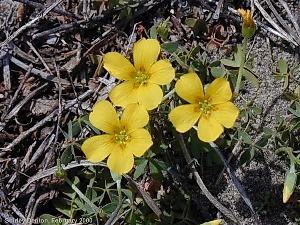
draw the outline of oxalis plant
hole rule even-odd
[[[249,10],[238,9],[243,19],[242,32],[244,38],[242,47],[238,51],[234,65],[238,69],[236,74],[229,71],[233,64],[228,60],[222,60],[227,68],[214,79],[207,74],[203,74],[221,63],[222,61],[209,65],[199,59],[195,59],[192,52],[185,56],[184,50],[179,54],[172,50],[171,59],[160,58],[161,46],[158,40],[152,37],[142,38],[135,43],[132,50],[132,61],[117,52],[108,52],[102,57],[104,70],[120,81],[109,93],[109,100],[100,100],[95,103],[89,115],[69,124],[68,132],[64,132],[67,142],[65,151],[58,163],[57,175],[69,185],[62,187],[61,192],[65,197],[57,198],[54,202],[56,209],[72,220],[79,213],[83,223],[114,224],[120,219],[127,224],[199,224],[190,214],[191,200],[186,187],[174,198],[183,204],[172,205],[172,200],[167,198],[162,183],[164,171],[168,172],[176,185],[181,184],[181,178],[175,168],[174,158],[179,161],[178,156],[183,156],[198,185],[207,198],[214,204],[223,215],[234,222],[238,222],[233,213],[221,204],[207,189],[196,168],[200,152],[205,152],[211,160],[221,159],[230,177],[248,206],[256,222],[261,223],[246,193],[219,148],[230,148],[242,141],[249,146],[249,151],[244,152],[245,161],[251,160],[253,147],[261,148],[269,135],[259,143],[252,143],[244,130],[237,130],[240,117],[252,117],[259,113],[256,108],[249,105],[241,111],[234,102],[240,91],[243,77],[249,78],[249,70],[246,58],[247,43],[257,30]],[[279,151],[285,152],[290,160],[290,169],[286,176],[283,193],[283,202],[287,201],[293,192],[297,177],[295,164],[299,164],[299,152],[281,145]],[[75,148],[81,149],[86,158],[86,169],[78,173],[67,172],[61,164],[68,164],[73,156],[77,159]],[[51,219],[56,224],[65,224],[69,220],[62,220],[45,213],[41,218]],[[222,219],[207,220],[201,225],[216,225],[222,223]],[[84,131],[88,131],[82,141],[72,141],[74,136],[78,135]],[[133,179],[141,179],[145,184],[143,188]],[[165,22],[163,31],[164,39],[168,28]],[[160,35],[161,29],[157,29],[155,35]],[[86,185],[84,193],[79,188]],[[203,210],[203,218],[209,218]],[[121,181],[125,178],[130,186]],[[257,83],[252,76],[251,81]],[[149,173],[149,179],[144,174]]]

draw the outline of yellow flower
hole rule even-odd
[[[195,72],[191,72],[180,77],[175,86],[176,93],[182,98],[190,104],[182,105],[175,108],[170,112],[169,117],[170,120],[173,124],[177,131],[183,133],[187,131],[199,120],[198,125],[198,131],[197,131],[199,139],[205,142],[215,141],[221,134],[224,130],[224,127],[228,128],[232,127],[239,113],[238,108],[230,101],[232,94],[229,83],[225,78],[217,78],[209,85],[205,94],[204,95],[203,86],[200,79]]]
[[[251,12],[250,10],[238,9],[238,11],[241,15],[243,19],[242,32],[245,38],[251,38],[254,34],[256,30],[256,26],[254,21],[251,17]]]
[[[218,220],[214,220],[212,221],[206,222],[200,225],[220,225],[222,221],[222,219],[216,219]]]
[[[147,111],[143,106],[136,103],[130,104],[128,105],[119,119],[118,115],[111,103],[105,100],[97,102],[94,106],[92,111],[89,116],[89,120],[93,125],[106,134],[96,135],[85,140],[81,147],[87,159],[92,162],[99,162],[108,157],[107,164],[108,168],[119,174],[123,174],[128,172],[132,169],[134,162],[133,154],[138,157],[142,156],[153,144],[149,132],[143,128],[149,121],[149,116]]]
[[[149,110],[156,108],[162,102],[163,93],[159,85],[164,85],[169,83],[175,78],[175,71],[170,62],[163,60],[156,61],[160,52],[160,43],[155,39],[147,39],[143,38],[134,44],[133,51],[133,56],[134,66],[122,55],[116,52],[110,52],[104,55],[103,59],[104,63],[104,68],[112,75],[121,80],[127,81],[113,88],[109,95],[110,99],[115,105],[125,107],[130,103],[139,103],[144,105]]]

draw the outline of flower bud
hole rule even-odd
[[[256,26],[254,21],[251,17],[251,12],[250,10],[238,9],[238,11],[241,15],[243,19],[242,29],[242,33],[245,38],[251,38],[254,34],[256,30]]]

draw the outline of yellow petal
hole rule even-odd
[[[106,133],[113,134],[115,129],[120,126],[120,124],[118,116],[114,108],[111,103],[105,100],[101,100],[101,101],[96,102],[94,106],[93,107],[93,111],[89,114],[89,119],[92,124],[92,125],[105,132]]]
[[[121,147],[113,142],[114,136],[105,134],[103,135],[97,135],[89,138],[84,141],[81,147],[81,148],[85,155],[87,159],[88,160],[92,162],[99,162],[105,159],[112,152]]]
[[[211,113],[211,115],[225,127],[227,128],[231,128],[236,120],[239,114],[239,110],[233,103],[228,101],[228,102],[216,105],[214,105],[214,109]]]
[[[206,222],[200,225],[220,225],[222,221],[222,219],[216,219],[218,220],[214,220],[212,221]]]
[[[229,82],[226,79],[222,78],[216,78],[208,87],[205,96],[205,98],[210,100],[211,104],[217,104],[224,103],[230,100],[232,96],[232,92],[231,91]]]
[[[179,80],[176,82],[175,89],[177,94],[183,99],[190,103],[199,103],[200,100],[204,98],[203,88],[202,83],[199,77],[198,77],[196,73],[192,72],[181,76]]]
[[[130,142],[127,143],[126,149],[136,156],[139,157],[143,155],[153,144],[151,137],[151,136],[147,130],[143,129],[140,129],[130,133]]]
[[[138,103],[142,104],[147,110],[151,110],[157,107],[161,103],[163,95],[163,93],[160,87],[156,84],[151,83],[147,83],[144,85],[140,85],[138,89],[138,94],[137,92],[136,96],[138,99]]]
[[[132,74],[133,76],[136,72],[136,70],[134,66],[123,56],[119,53],[115,52],[108,52],[110,53],[106,53],[103,57],[103,62],[104,62],[103,66],[110,74],[119,79],[123,80],[127,80],[132,79]]]
[[[207,117],[207,116],[202,115],[199,121],[198,125],[198,129],[197,133],[200,140],[204,142],[211,142],[216,140],[222,133],[224,129],[223,127],[214,117],[210,116]]]
[[[185,105],[182,105],[175,108],[169,113],[169,118],[173,125],[176,129],[178,132],[183,133],[189,130],[198,120],[201,114],[201,112],[199,110],[199,105],[197,104],[189,104]]]
[[[142,39],[138,41],[134,44],[133,51],[134,64],[137,69],[140,70],[147,72],[153,64],[157,59],[160,52],[160,46],[159,42],[155,39],[148,39],[142,38]]]
[[[125,149],[120,149],[113,151],[110,155],[107,161],[107,164],[108,168],[121,175],[122,174],[127,173],[133,168],[134,160],[133,154],[129,151]]]
[[[150,77],[148,81],[149,82],[161,85],[164,85],[169,83],[174,79],[175,75],[175,69],[173,68],[171,63],[165,60],[158,60],[160,61],[155,62],[148,72]]]
[[[118,85],[113,88],[109,94],[109,97],[112,102],[116,105],[118,106],[122,106],[124,109],[128,104],[133,103],[137,103],[138,101],[137,96],[138,86],[135,85],[135,82],[130,80],[130,81],[125,82]]]
[[[122,116],[120,121],[122,126],[124,126],[127,131],[130,132],[135,131],[133,130],[139,129],[143,127],[147,124],[149,120],[149,116],[147,111],[143,105],[139,105],[136,103],[131,103],[133,104],[128,104],[123,112]]]

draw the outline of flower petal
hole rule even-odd
[[[197,121],[200,118],[201,112],[200,112],[198,104],[188,104],[186,105],[182,105],[175,108],[169,113],[169,118],[173,125],[176,129],[179,132],[183,133],[189,130]]]
[[[133,77],[131,76],[136,73],[136,69],[124,56],[119,53],[115,52],[108,52],[110,53],[106,53],[103,57],[103,66],[110,74],[119,79],[124,80],[129,80]]]
[[[212,116],[221,123],[224,127],[229,128],[231,128],[236,120],[239,114],[239,110],[233,103],[228,101],[228,102],[216,105],[214,105],[214,109],[211,113],[211,117]]]
[[[151,137],[151,136],[147,130],[143,129],[140,129],[130,133],[130,142],[127,143],[126,149],[136,156],[139,157],[141,157],[153,144]]]
[[[87,159],[88,160],[92,162],[99,162],[103,160],[110,154],[117,149],[121,147],[112,141],[114,137],[111,135],[105,134],[103,135],[97,135],[89,138],[84,141],[81,147],[81,148],[85,155]]]
[[[106,133],[113,134],[114,132],[120,125],[119,119],[117,114],[114,108],[111,103],[105,100],[101,100],[101,101],[96,102],[94,106],[93,107],[93,111],[89,114],[89,119],[92,124],[92,125]]]
[[[198,129],[197,133],[200,140],[206,142],[210,142],[214,141],[221,135],[224,130],[223,126],[213,117],[212,116],[208,116],[208,117],[203,115],[200,119],[198,125]]]
[[[142,39],[138,41],[134,44],[133,51],[134,64],[137,70],[148,72],[148,71],[153,64],[157,59],[160,52],[160,46],[159,42],[155,39],[148,39],[142,38]]]
[[[155,62],[148,72],[150,77],[148,81],[149,82],[161,85],[164,85],[169,83],[174,79],[175,75],[175,69],[173,68],[171,63],[165,60],[158,60],[160,61]]]
[[[120,147],[120,149],[113,151],[110,155],[107,161],[108,168],[121,175],[122,174],[127,173],[133,168],[134,160],[133,154],[129,151],[125,149],[121,149]]]
[[[132,103],[137,103],[138,101],[137,95],[138,89],[138,85],[137,87],[134,81],[128,81],[123,83],[122,83],[114,87],[109,94],[109,97],[110,99],[115,105],[120,106],[124,108],[129,104]]]
[[[176,82],[175,89],[177,94],[183,99],[190,103],[199,103],[200,100],[204,98],[203,88],[202,83],[200,79],[196,73],[192,72],[181,76],[179,80]]]
[[[128,104],[123,112],[123,113],[120,120],[122,126],[124,126],[127,131],[130,132],[139,129],[143,127],[147,124],[149,120],[149,116],[147,111],[143,105],[139,105],[136,103],[131,103],[133,104]]]
[[[138,89],[137,97],[138,99],[138,103],[142,104],[147,110],[151,110],[157,107],[161,103],[163,95],[163,93],[160,87],[156,84],[151,83],[147,83],[144,85],[140,85]]]
[[[226,79],[222,78],[217,78],[209,85],[205,94],[205,98],[210,100],[211,104],[218,104],[226,102],[230,100],[232,96],[232,93],[229,82]]]

